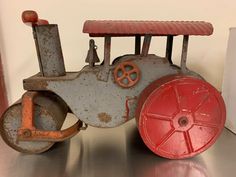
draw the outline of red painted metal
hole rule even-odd
[[[24,23],[31,26],[38,25],[46,25],[50,23],[48,21],[43,19],[39,19],[38,16],[37,12],[31,10],[27,10],[23,12],[22,15],[22,19],[23,23]]]
[[[83,31],[84,33],[88,33],[93,37],[102,37],[107,35],[114,36],[127,36],[144,35],[148,34],[154,36],[178,35],[211,35],[213,32],[213,27],[210,23],[202,21],[146,21],[125,21],[99,20],[89,20],[84,23]]]
[[[140,79],[140,70],[133,62],[129,61],[127,61],[120,63],[114,70],[114,78],[116,83],[120,86],[124,88],[129,88],[137,84]]]
[[[219,92],[215,88],[205,81],[191,77],[185,76],[180,76],[173,75],[171,76],[167,76],[154,82],[143,91],[140,97],[136,114],[136,118],[140,134],[144,142],[155,154],[172,159],[180,159],[194,156],[209,148],[217,139],[223,129],[226,116],[226,112],[224,102]]]
[[[37,23],[37,25],[48,25],[49,23],[47,20],[43,19],[39,19]]]
[[[25,23],[37,23],[38,19],[38,15],[35,11],[29,10],[25,11],[22,13],[22,21]]]

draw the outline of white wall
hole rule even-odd
[[[64,1],[60,0],[54,1],[50,0],[44,1],[23,0],[25,1],[13,0],[0,0],[0,48],[4,65],[7,91],[10,103],[18,99],[23,94],[22,83],[22,79],[34,74],[38,71],[38,66],[35,49],[30,28],[21,22],[21,13],[23,10],[30,9],[36,10],[41,18],[47,18],[49,22],[59,24],[59,28],[66,67],[67,70],[78,70],[83,66],[88,47],[88,35],[82,33],[83,22],[87,19],[113,19],[158,20],[205,20],[213,23],[215,29],[214,34],[210,37],[194,37],[190,38],[188,64],[190,68],[200,73],[211,83],[219,89],[221,89],[223,70],[228,34],[228,28],[236,25],[236,0],[197,0],[167,0],[163,1],[153,0],[118,0],[114,1],[104,0],[78,0]],[[120,38],[112,40],[112,55],[116,56],[127,53],[131,53],[133,49],[133,39]],[[157,38],[153,41],[151,51],[159,51],[160,55],[164,54],[164,39]],[[183,39],[178,37],[175,41],[174,57],[174,61],[178,63],[180,56],[180,44]],[[97,40],[100,59],[102,57],[103,43],[102,39]]]
[[[225,69],[223,80],[222,93],[226,106],[227,117],[225,126],[228,128],[235,133],[236,133],[236,116],[235,118],[236,112],[235,108],[236,106],[236,91],[235,93],[236,87],[236,79],[235,74],[236,76],[236,69],[235,71],[236,65],[236,45],[236,28],[231,28],[227,47],[227,52],[225,64],[224,70]]]

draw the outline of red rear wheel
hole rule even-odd
[[[172,76],[164,77],[154,82],[143,91],[139,99],[136,115],[139,131],[144,142],[155,154],[172,159],[178,159],[192,157],[202,152],[210,147],[216,140],[220,134],[224,126],[226,115],[224,102],[219,92],[215,88],[205,81],[195,78],[187,76]]]

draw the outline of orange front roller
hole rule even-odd
[[[63,141],[74,136],[75,135],[81,130],[83,124],[82,121],[78,120],[74,125],[64,130],[58,131],[48,131],[36,129],[34,125],[33,114],[34,116],[34,99],[37,95],[39,93],[35,92],[28,91],[23,95],[22,102],[22,123],[20,128],[18,131],[18,140],[21,141],[47,141],[56,142]]]

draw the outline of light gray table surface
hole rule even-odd
[[[62,143],[57,143],[52,149],[45,153],[37,155],[30,155],[19,153],[13,150],[6,145],[0,137],[0,177],[236,177],[236,135],[225,129],[219,139],[211,148],[194,158],[182,160],[170,160],[159,157],[154,154],[143,144],[136,127],[134,119],[125,124],[116,128],[102,129],[90,127],[85,131],[81,132],[70,140]],[[67,127],[74,122],[73,118],[69,117],[66,121],[64,127]]]

